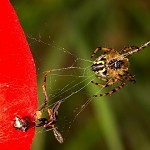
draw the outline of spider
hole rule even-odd
[[[42,116],[42,110],[43,112],[46,106],[48,101],[48,97],[46,91],[46,78],[49,72],[47,72],[44,77],[44,83],[42,87],[43,88],[44,98],[44,104],[42,106],[36,113],[37,120],[39,121],[39,124],[36,125],[36,127],[43,127],[47,129],[52,129],[55,137],[58,141],[59,143],[63,143],[63,139],[62,136],[58,130],[58,129],[55,125],[57,121],[58,117],[58,109],[60,105],[62,102],[61,100],[56,102],[54,106],[50,109],[49,107],[47,110],[49,117],[49,119],[40,117]]]
[[[97,97],[109,95],[118,91],[125,86],[127,80],[132,82],[135,83],[135,81],[134,76],[130,74],[128,70],[129,66],[129,61],[127,57],[128,57],[138,52],[147,47],[150,43],[150,41],[139,47],[135,46],[124,47],[120,52],[117,52],[115,49],[111,48],[106,48],[100,47],[96,48],[92,55],[91,56],[92,59],[98,51],[103,51],[103,54],[96,58],[91,67],[93,69],[91,70],[95,72],[97,78],[106,83],[99,83],[92,81],[90,81],[96,85],[103,87],[107,87],[112,85],[115,83],[120,82],[120,85],[116,87],[107,93],[94,95],[94,97]]]

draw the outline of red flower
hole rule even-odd
[[[36,71],[34,62],[26,39],[15,12],[8,0],[0,0],[0,149],[3,150],[15,149],[16,150],[29,150],[31,145],[34,134],[34,129],[35,113],[37,109],[37,90]],[[22,118],[26,118],[26,115],[28,119],[27,122],[27,127],[28,131],[24,132],[20,130],[16,130],[14,127],[14,122],[17,117]]]

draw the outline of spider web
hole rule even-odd
[[[96,86],[90,82],[93,80],[97,80],[96,76],[95,78],[95,73],[91,71],[91,66],[93,61],[88,58],[81,58],[79,57],[75,54],[61,46],[53,41],[52,43],[47,43],[41,40],[41,37],[37,38],[33,38],[31,35],[27,37],[31,40],[30,45],[32,50],[32,44],[34,45],[33,43],[37,44],[38,43],[41,45],[45,45],[50,48],[55,49],[58,53],[63,54],[69,58],[70,58],[69,62],[66,66],[65,63],[60,67],[57,68],[49,67],[38,68],[38,79],[41,79],[41,83],[37,86],[39,86],[39,90],[41,94],[42,99],[39,98],[39,108],[42,108],[41,107],[44,102],[44,95],[42,90],[42,86],[44,78],[45,73],[50,70],[50,72],[47,77],[46,88],[46,89],[48,96],[48,103],[45,108],[45,110],[48,108],[52,108],[55,103],[61,99],[62,103],[58,111],[59,113],[58,120],[56,124],[64,139],[67,140],[67,139],[70,135],[71,129],[74,123],[82,113],[94,98],[93,95],[100,93],[103,88],[98,86],[98,90],[95,91],[95,93],[90,93],[87,89],[87,87],[91,86],[95,87]],[[42,127],[37,129],[36,134],[42,134],[51,130],[53,129],[46,129]],[[17,100],[16,103],[10,104],[9,103],[10,108],[13,107],[19,103]],[[22,140],[23,136],[18,136],[13,138],[13,140],[18,139]],[[11,86],[9,82],[1,85],[0,86]],[[66,105],[70,107],[68,109],[65,113],[64,109],[66,109]],[[48,115],[46,111],[44,111],[44,116],[48,117]],[[9,137],[5,137],[4,140],[5,141],[9,140]],[[58,123],[60,122],[64,122],[63,126]],[[49,64],[52,64],[54,62],[48,61]],[[23,135],[28,137],[28,134]],[[0,135],[0,136],[4,136],[5,135]],[[14,83],[16,79],[14,79]],[[37,57],[40,59],[42,58]],[[19,87],[22,88],[24,87]],[[6,111],[8,110],[3,110]]]
[[[65,63],[59,67],[55,68],[51,65],[51,67],[47,67],[37,68],[38,74],[38,79],[42,79],[38,86],[41,94],[40,94],[42,98],[39,98],[39,108],[42,108],[41,107],[44,102],[44,95],[42,90],[42,86],[44,78],[45,73],[50,70],[50,72],[47,77],[46,85],[46,89],[48,97],[48,103],[45,107],[45,111],[47,108],[52,108],[55,103],[61,99],[62,103],[58,111],[59,113],[58,120],[56,124],[64,139],[67,140],[67,139],[70,135],[71,130],[72,126],[79,116],[90,103],[94,99],[93,95],[95,95],[101,92],[103,88],[101,87],[97,87],[97,89],[94,94],[88,91],[87,87],[91,86],[92,88],[97,86],[91,83],[92,80],[96,80],[98,81],[96,77],[95,78],[95,73],[91,71],[91,66],[94,59],[90,60],[90,56],[89,54],[89,58],[81,58],[79,57],[75,54],[61,46],[53,41],[49,43],[45,42],[42,40],[40,35],[39,38],[35,38],[31,36],[28,36],[31,42],[30,41],[31,50],[33,45],[38,43],[38,44],[47,46],[49,48],[55,49],[54,50],[70,59],[68,64],[66,65]],[[37,129],[36,134],[43,134],[43,132],[47,132],[53,129],[50,129],[46,130],[46,129],[42,127]],[[43,61],[49,64],[53,64],[53,62],[45,60]],[[46,111],[44,113],[42,116],[46,116],[47,119],[48,115]],[[64,122],[63,126],[58,123],[60,122]],[[37,59],[43,60],[43,58],[39,58]],[[20,139],[23,137],[17,137],[17,139],[20,138]],[[67,111],[66,112],[63,110],[67,109]],[[68,107],[70,108],[66,108],[66,104]],[[43,62],[43,66],[45,65]]]

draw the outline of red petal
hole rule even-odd
[[[13,126],[15,117],[17,116],[22,117],[28,116],[34,123],[35,117],[35,113],[37,109],[37,90],[36,71],[35,66],[28,44],[23,31],[21,27],[15,12],[8,0],[1,0],[0,3],[0,149],[3,150],[11,149],[12,148],[16,150],[29,150],[31,145],[34,134],[34,127],[30,128],[25,133],[19,130],[15,130]]]

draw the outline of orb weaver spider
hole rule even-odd
[[[92,59],[98,51],[103,51],[103,54],[96,58],[91,67],[93,69],[91,70],[95,72],[97,78],[100,80],[104,81],[106,83],[99,83],[92,81],[91,82],[96,85],[103,87],[107,87],[113,85],[114,83],[121,82],[121,84],[110,91],[103,94],[98,94],[93,96],[96,97],[97,97],[109,95],[118,91],[125,86],[127,80],[132,82],[135,83],[135,80],[133,75],[132,75],[128,72],[129,66],[129,61],[127,57],[128,57],[142,50],[147,47],[150,43],[150,41],[139,47],[135,46],[124,47],[120,52],[117,52],[115,49],[111,48],[106,48],[100,47],[96,48],[92,55],[91,56]]]
[[[61,100],[56,102],[52,108],[48,108],[47,110],[49,117],[49,119],[45,118],[42,118],[42,113],[44,110],[46,106],[48,101],[48,97],[46,91],[46,81],[47,75],[50,73],[48,72],[47,72],[44,77],[44,83],[42,87],[43,88],[44,98],[44,103],[40,109],[36,112],[36,117],[39,122],[36,126],[37,127],[43,127],[47,129],[52,129],[55,137],[59,143],[63,143],[63,139],[61,134],[58,130],[58,129],[55,125],[57,121],[58,117],[58,110],[60,106],[60,105],[62,102]]]

